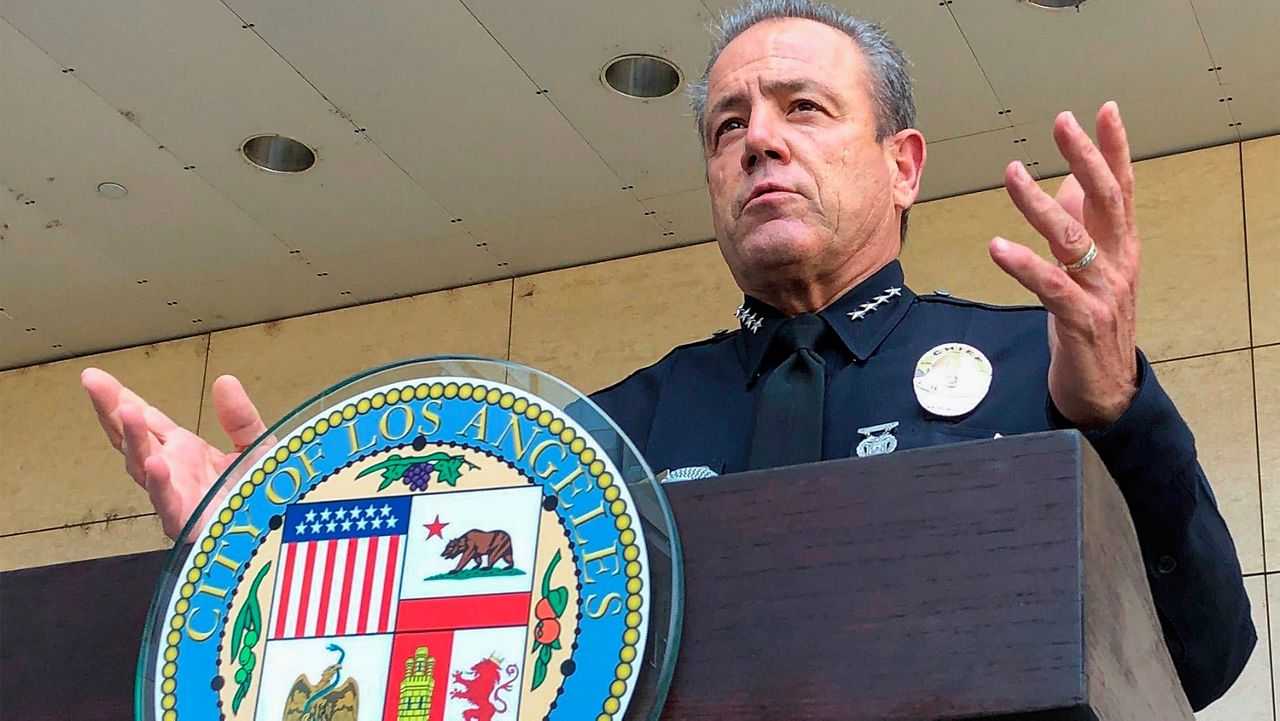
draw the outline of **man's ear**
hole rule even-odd
[[[919,194],[920,182],[926,161],[927,152],[924,136],[915,128],[907,128],[884,140],[886,160],[890,164],[892,193],[895,206],[904,209],[910,208]]]

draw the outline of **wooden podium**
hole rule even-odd
[[[664,719],[840,719],[912,721],[983,718],[987,721],[1192,721],[1192,715],[1162,641],[1125,502],[1090,446],[1076,433],[1058,432],[983,441],[666,485],[682,538],[687,592],[679,660]],[[163,561],[163,551],[4,573],[0,583],[0,706],[7,717],[27,719],[132,719],[133,674],[145,616]]]
[[[958,444],[887,455],[740,474],[665,486],[681,533],[687,583],[683,637],[676,673],[664,713],[666,719],[825,719],[915,721],[980,718],[989,721],[1190,721],[1194,719],[1161,636],[1130,517],[1121,494],[1090,445],[1076,432],[1053,432]]]

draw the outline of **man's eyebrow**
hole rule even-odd
[[[766,95],[788,95],[815,92],[829,97],[833,97],[833,90],[827,85],[819,81],[807,78],[796,78],[792,79],[780,79],[767,81],[762,88],[762,92]],[[715,103],[706,115],[708,119],[732,107],[747,103],[747,94],[741,91],[732,93],[721,98]]]

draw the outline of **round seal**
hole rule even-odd
[[[609,453],[573,417],[537,396],[506,383],[462,377],[433,377],[383,385],[330,405],[278,439],[267,439],[248,451],[242,472],[224,483],[191,550],[153,618],[153,718],[168,721],[223,719],[324,719],[328,721],[399,721],[437,719],[620,719],[635,690],[650,614],[649,565],[638,510]]]
[[[916,397],[921,406],[930,413],[940,416],[955,417],[970,413],[983,399],[989,390],[993,374],[992,366],[984,354],[975,347],[961,343],[946,343],[935,347],[924,354],[916,364],[913,381]]]

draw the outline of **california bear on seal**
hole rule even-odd
[[[460,572],[469,563],[475,560],[476,568],[494,568],[499,560],[506,561],[509,567],[514,567],[511,539],[508,533],[502,530],[488,531],[473,529],[448,542],[440,557],[448,559],[463,556],[451,573]],[[481,558],[487,556],[487,567]]]

